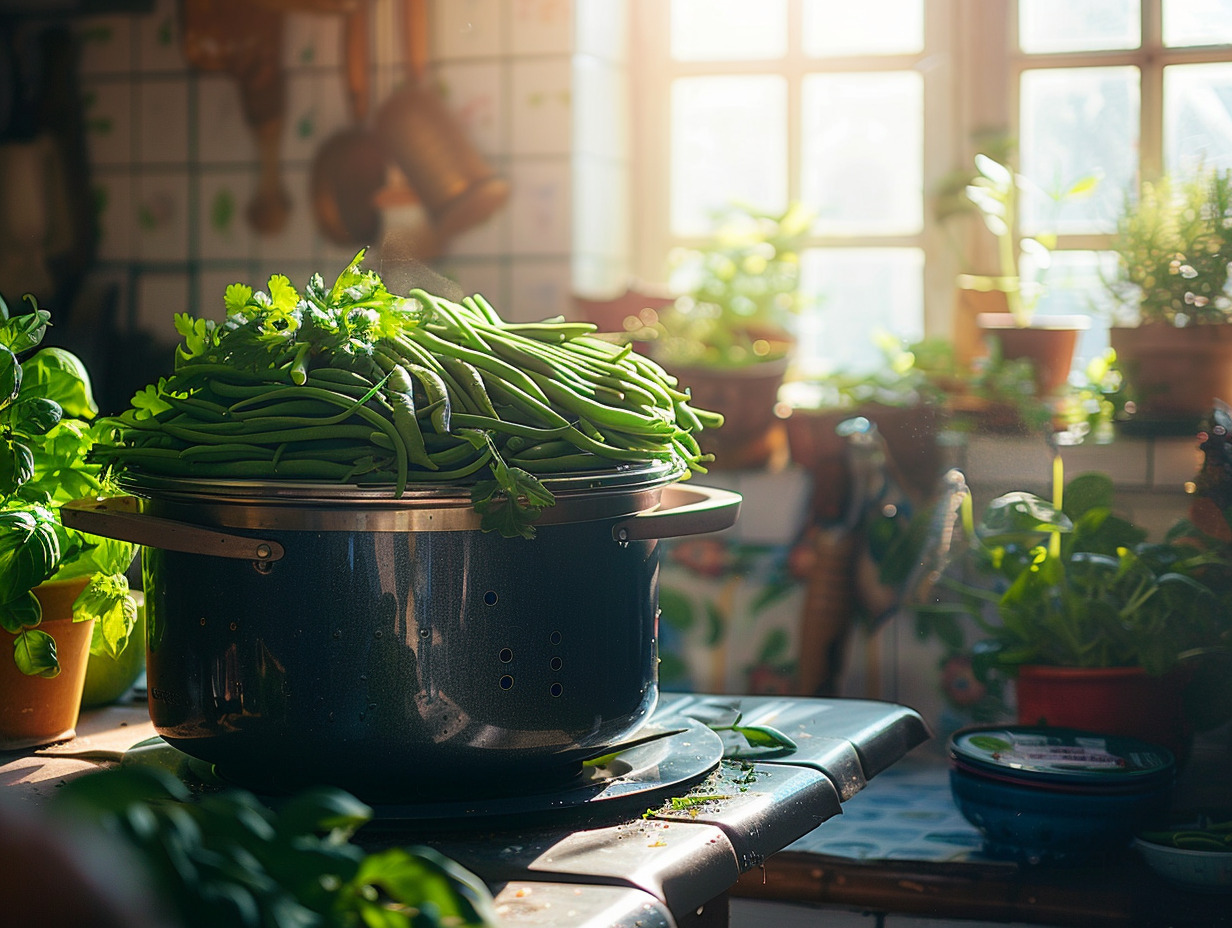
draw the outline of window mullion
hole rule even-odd
[[[1142,59],[1139,65],[1140,79],[1139,173],[1140,181],[1158,178],[1163,172],[1163,81],[1162,0],[1141,0]]]

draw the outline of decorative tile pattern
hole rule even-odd
[[[176,0],[156,0],[153,14],[136,18],[136,52],[137,64],[142,72],[182,71],[186,65],[180,45],[181,31],[178,12],[179,6]]]
[[[910,756],[877,775],[875,788],[862,791],[843,804],[843,816],[837,816],[789,846],[787,850],[869,860],[915,860],[924,861],[991,860],[983,854],[983,838],[979,831],[964,819],[954,803],[948,780],[948,769],[944,763],[916,756]]]
[[[131,18],[119,16],[104,16],[90,19],[78,27],[77,32],[80,48],[79,71],[84,76],[102,74],[126,74],[131,70],[133,61],[133,22]]]
[[[506,106],[502,65],[492,61],[476,62],[443,63],[435,72],[437,86],[448,109],[462,130],[480,154],[490,157],[506,150]]]
[[[570,152],[572,145],[572,69],[568,57],[550,58],[514,62],[511,68],[511,152],[515,155],[562,155]]]
[[[573,49],[573,12],[571,0],[511,0],[511,51],[515,56],[571,53]]]
[[[99,226],[98,257],[104,261],[122,261],[131,259],[134,255],[136,230],[135,216],[132,209],[134,182],[128,171],[101,169],[93,172],[92,179]]]
[[[197,230],[197,242],[203,260],[228,259],[242,259],[251,255],[253,248],[253,236],[245,217],[245,209],[253,193],[254,185],[250,170],[243,168],[210,171],[202,174],[198,181]]]
[[[98,166],[127,165],[133,160],[133,85],[127,80],[103,79],[87,79],[82,82],[82,100],[84,112],[86,141],[91,164]]]
[[[189,212],[188,175],[186,170],[146,170],[134,182],[135,201],[131,205],[135,219],[136,241],[136,256],[145,261],[182,262],[189,249]]]

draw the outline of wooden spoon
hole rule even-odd
[[[348,103],[353,124],[324,140],[314,155],[310,173],[310,199],[319,230],[334,243],[341,245],[370,245],[378,239],[381,227],[381,216],[375,197],[385,183],[388,160],[385,150],[377,136],[363,126],[369,107],[368,1],[362,0],[346,18],[344,34],[344,56]]]

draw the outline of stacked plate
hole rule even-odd
[[[1175,759],[1168,749],[1134,739],[1053,727],[1002,726],[965,729],[952,736],[949,743],[951,789],[959,810],[985,836],[985,851],[991,856],[1029,863],[1067,863],[1085,861],[1125,849],[1138,831],[1165,813],[1175,775]]]

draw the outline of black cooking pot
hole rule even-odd
[[[377,802],[412,795],[494,794],[544,786],[575,774],[584,758],[603,753],[642,725],[657,703],[658,539],[721,529],[735,523],[741,497],[728,491],[675,484],[676,474],[657,464],[549,482],[556,497],[530,540],[481,532],[465,487],[410,491],[400,500],[385,491],[269,483],[145,479],[125,485],[132,496],[70,503],[61,510],[64,523],[82,531],[141,543],[148,628],[147,676],[151,719],[163,739],[239,784],[262,790],[285,790],[326,782]]]

